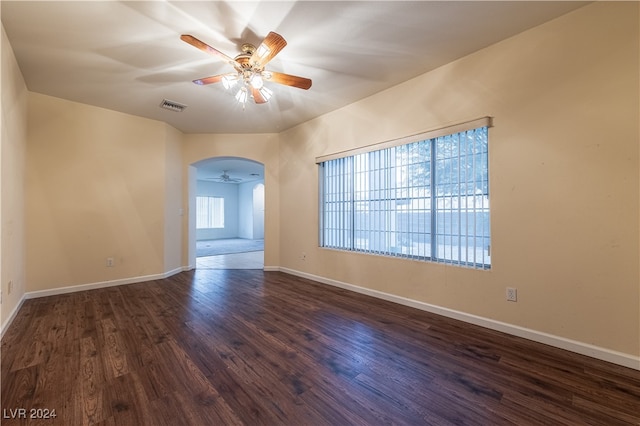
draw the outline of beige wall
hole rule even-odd
[[[2,294],[2,303],[0,307],[0,324],[3,332],[7,322],[18,306],[25,291],[25,225],[24,216],[25,212],[24,189],[25,159],[27,123],[27,89],[19,69],[12,49],[8,42],[4,27],[2,27],[1,52],[1,91],[2,114],[0,124],[1,135],[0,162],[0,220],[1,224],[0,247],[0,283]],[[13,287],[11,294],[7,293],[10,280]]]
[[[1,166],[2,278],[3,300],[1,317],[3,326],[24,293],[169,273],[189,264],[188,211],[193,163],[206,158],[229,156],[252,159],[265,165],[265,267],[279,268],[346,283],[563,338],[636,357],[640,356],[640,200],[638,3],[596,3],[369,98],[279,134],[215,135],[184,135],[163,123],[28,92],[2,32],[2,135]],[[399,137],[486,115],[496,117],[490,133],[490,154],[493,270],[479,271],[434,264],[318,249],[317,156]],[[506,303],[504,294],[506,286],[518,287],[519,302]],[[10,278],[19,289],[8,299],[5,286]],[[106,257],[115,257],[115,267],[105,267]]]
[[[179,152],[180,134],[163,123],[30,92],[27,158],[27,246],[28,292],[163,274],[181,265],[181,219],[179,213],[181,198],[181,166]],[[113,257],[116,265],[107,268],[105,260]],[[168,247],[174,243],[180,248]]]
[[[281,134],[280,184],[281,198],[281,242],[280,265],[284,268],[402,297],[638,357],[640,353],[639,214],[639,54],[638,3],[603,3],[590,5],[362,101],[309,122]],[[317,171],[313,158],[488,115],[493,116],[495,127],[490,130],[490,172],[493,269],[478,271],[444,265],[318,249]],[[505,287],[517,287],[519,302],[505,302]]]
[[[275,134],[192,134],[183,136],[183,171],[185,199],[183,204],[188,205],[187,197],[195,197],[194,190],[189,191],[189,166],[201,160],[217,157],[238,157],[256,161],[264,164],[265,202],[265,248],[264,263],[266,268],[279,267],[280,235],[280,193],[281,189],[279,179],[279,136]],[[185,246],[183,264],[190,264],[187,254],[189,244],[195,245],[195,237],[189,242],[189,229],[185,223],[183,242]],[[191,233],[196,232],[192,228]]]
[[[182,205],[183,199],[182,148],[182,133],[169,125],[165,125],[166,144],[165,159],[165,202],[164,237],[164,272],[169,272],[181,269],[183,265],[182,261],[183,241],[182,233],[183,225],[183,220],[186,220],[186,208]]]

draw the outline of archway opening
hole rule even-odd
[[[190,209],[189,224],[190,264],[199,269],[264,269],[264,165],[255,161],[238,157],[213,157],[191,164],[195,171],[190,178],[189,201]]]

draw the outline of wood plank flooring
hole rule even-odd
[[[640,372],[399,305],[279,273],[256,270],[199,270],[182,273],[164,280],[27,300],[2,341],[2,425],[380,425],[640,425]],[[56,417],[47,419],[22,418],[50,414],[54,409]]]

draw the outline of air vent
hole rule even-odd
[[[163,99],[162,104],[161,102],[160,107],[171,111],[178,112],[182,112],[187,106],[171,100]]]

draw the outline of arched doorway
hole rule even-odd
[[[189,219],[189,242],[191,246],[189,252],[194,254],[194,263],[190,263],[200,269],[264,269],[264,164],[244,158],[234,157],[214,157],[194,163],[189,193],[190,214]]]

